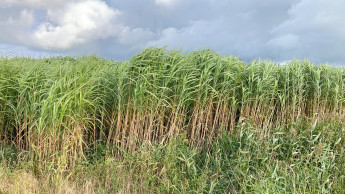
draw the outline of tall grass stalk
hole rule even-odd
[[[186,53],[176,50],[168,51],[164,48],[147,48],[127,61],[118,62],[99,58],[94,56],[77,58],[61,57],[42,59],[18,58],[0,60],[0,139],[17,147],[35,153],[31,156],[40,163],[38,167],[48,166],[43,163],[49,161],[50,165],[63,171],[85,157],[84,151],[96,141],[104,141],[111,147],[114,154],[121,154],[122,150],[135,151],[145,142],[167,142],[182,134],[186,135],[189,144],[199,144],[209,142],[223,130],[231,133],[236,126],[249,123],[258,129],[257,133],[264,137],[273,133],[272,128],[291,125],[293,121],[304,120],[312,123],[329,119],[344,120],[345,78],[344,69],[326,65],[316,66],[307,61],[292,61],[284,65],[259,60],[247,63],[235,57],[222,56],[208,49]]]

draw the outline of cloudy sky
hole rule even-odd
[[[345,64],[345,0],[286,0],[282,1],[274,0],[176,0],[0,0],[0,54],[11,56],[32,56],[71,55],[75,56],[95,54],[104,57],[119,60],[127,59],[141,49],[151,46],[163,46],[167,45],[169,49],[182,49],[186,51],[202,48],[210,48],[224,55],[238,56],[247,61],[255,59],[269,59],[279,62],[295,58],[300,59],[306,58],[316,63]]]

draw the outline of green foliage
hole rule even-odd
[[[279,130],[267,137],[263,138],[257,135],[257,129],[249,127],[236,129],[234,134],[225,134],[215,140],[211,148],[205,147],[198,156],[198,165],[213,172],[216,172],[221,177],[215,187],[215,191],[221,193],[239,191],[249,192],[296,193],[331,193],[344,190],[344,169],[340,170],[343,166],[344,156],[344,148],[340,148],[344,143],[344,130],[342,126],[337,123],[323,123],[319,125],[307,125],[303,124],[294,124],[287,129],[281,131]]]
[[[11,158],[6,150],[12,146],[21,153],[25,150],[37,174],[53,171],[62,175],[86,170],[86,166],[103,175],[98,177],[104,185],[100,187],[116,191],[124,190],[149,192],[149,188],[154,188],[154,192],[250,192],[339,192],[344,186],[344,164],[343,136],[345,88],[345,75],[344,68],[325,65],[316,66],[307,61],[292,61],[282,66],[268,61],[254,61],[246,63],[235,57],[222,56],[208,49],[184,53],[178,50],[167,51],[165,47],[145,49],[127,61],[116,61],[101,59],[95,56],[75,58],[71,57],[61,57],[42,59],[18,58],[0,58],[0,140],[4,146],[2,160]],[[124,176],[112,177],[113,173],[101,169],[98,165]],[[126,185],[126,179],[135,183],[133,187]],[[124,168],[130,172],[124,174]]]
[[[14,146],[6,146],[0,145],[0,163],[12,164],[17,161],[18,151]]]
[[[118,158],[109,153],[101,156],[99,160],[91,165],[79,165],[71,176],[73,181],[91,180],[97,184],[93,187],[98,188],[98,192],[113,193],[121,192],[130,193],[255,193],[340,193],[345,189],[344,164],[345,131],[342,125],[336,122],[324,122],[316,125],[303,123],[295,123],[287,128],[277,128],[275,132],[266,137],[262,137],[257,133],[257,129],[250,126],[237,127],[232,134],[225,132],[217,137],[212,138],[212,145],[204,144],[196,147],[188,145],[183,135],[169,143],[150,144],[145,142],[136,152],[125,152],[122,157]],[[101,143],[98,147],[103,147],[105,143]]]

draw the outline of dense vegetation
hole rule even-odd
[[[0,180],[0,192],[11,192],[22,187],[37,192],[149,192],[195,193],[204,192],[233,193],[245,191],[256,192],[340,192],[345,190],[344,118],[345,102],[345,69],[324,65],[316,66],[306,61],[292,61],[283,66],[272,62],[254,61],[248,64],[238,58],[222,56],[210,50],[201,50],[193,52],[167,51],[163,48],[148,48],[129,60],[120,62],[102,59],[94,56],[77,58],[65,57],[42,59],[17,58],[0,60],[0,134],[1,146],[0,155],[1,165],[0,172],[5,178]],[[18,176],[33,180],[32,189],[18,184]]]

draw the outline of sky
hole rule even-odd
[[[315,63],[325,63],[341,65],[345,64],[345,0],[286,0],[282,1],[274,0],[177,0],[0,0],[0,55],[17,56],[46,57],[60,55],[68,55],[75,56],[92,55],[119,60],[125,60],[136,54],[142,49],[152,46],[159,47],[165,46],[169,49],[180,49],[188,51],[206,48],[210,48],[223,55],[237,56],[246,61],[265,59],[281,62],[293,59],[307,59]]]

